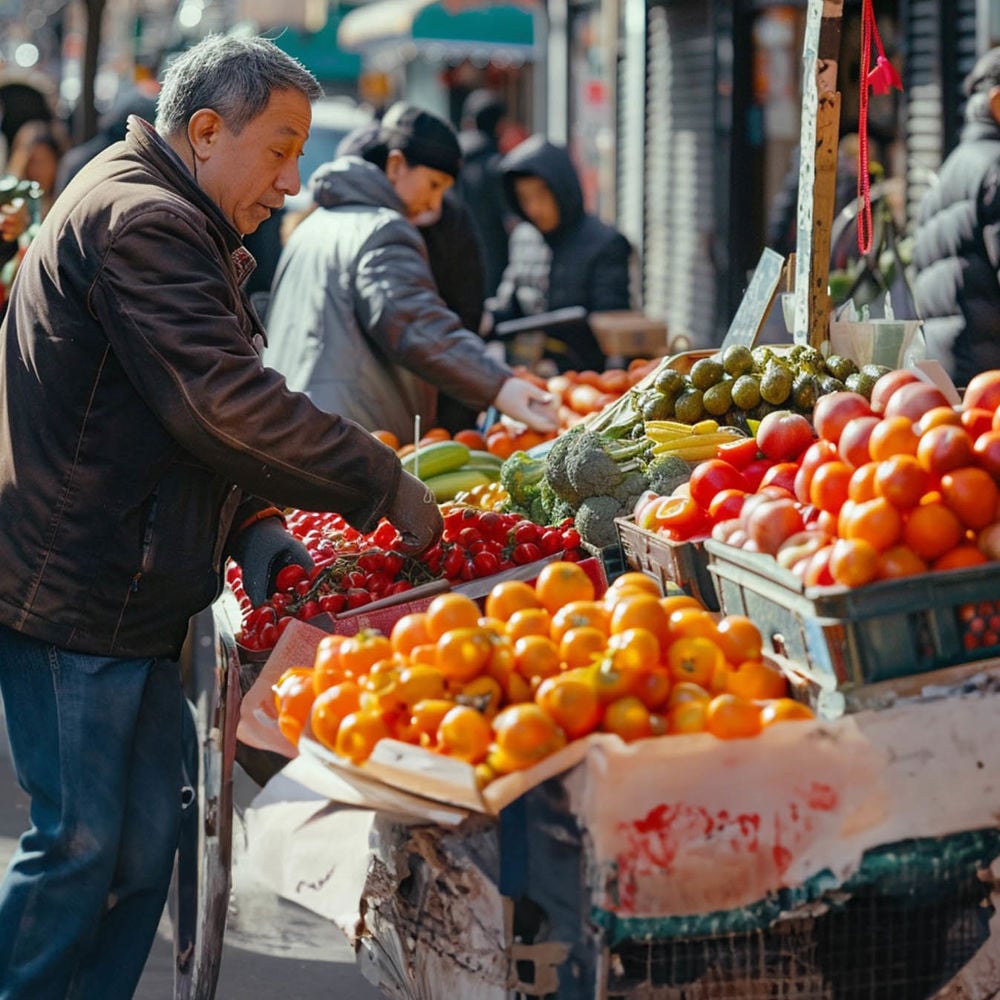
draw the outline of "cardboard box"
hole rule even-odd
[[[590,314],[588,320],[604,354],[610,357],[658,357],[667,353],[668,342],[666,322],[650,319],[640,311],[606,311]]]

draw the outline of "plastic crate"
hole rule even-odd
[[[703,541],[675,542],[640,527],[628,518],[617,518],[615,522],[625,560],[630,567],[646,572],[658,580],[665,593],[667,582],[678,585],[698,600],[710,611],[719,611],[720,604],[713,578],[708,567],[708,558]]]
[[[855,588],[806,588],[797,576],[779,566],[773,558],[708,539],[705,545],[722,610],[728,614],[745,614],[755,622],[772,651],[791,660],[813,678],[842,687],[896,678],[997,655],[1000,647],[1000,562],[961,569],[927,573]]]

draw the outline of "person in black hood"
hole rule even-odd
[[[504,190],[512,209],[525,221],[516,226],[510,237],[509,261],[496,295],[485,304],[488,316],[483,330],[488,334],[500,322],[573,306],[583,307],[588,313],[630,309],[629,267],[632,249],[627,239],[613,227],[585,211],[581,184],[567,149],[536,134],[517,146],[500,161]],[[603,370],[606,359],[586,319],[551,330],[546,338],[545,354],[561,370]]]
[[[914,297],[923,322],[928,355],[942,363],[957,385],[964,385],[979,371],[1000,368],[1000,150],[1000,46],[983,55],[963,82],[967,100],[964,125],[959,143],[941,166],[938,183],[929,189],[921,205],[914,240]]]

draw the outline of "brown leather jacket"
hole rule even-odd
[[[127,137],[86,166],[56,202],[21,265],[0,341],[0,623],[71,650],[122,657],[176,655],[191,617],[217,597],[233,526],[267,503],[341,512],[359,530],[371,530],[388,507],[401,469],[396,455],[351,421],[321,411],[260,362],[262,330],[240,287],[247,256],[238,234],[149,125],[133,117]]]

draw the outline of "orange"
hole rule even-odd
[[[457,628],[471,628],[477,626],[480,613],[478,605],[470,598],[462,594],[447,592],[434,597],[426,610],[426,628],[430,641],[435,642],[449,630]]]
[[[881,551],[895,544],[900,538],[903,528],[903,520],[899,510],[884,497],[878,497],[856,504],[844,504],[838,523],[838,531],[842,539],[858,539],[868,543],[877,550]]]
[[[700,605],[696,607],[681,607],[671,613],[668,618],[669,626],[669,636],[671,641],[681,638],[700,637],[715,641],[718,635],[718,631],[715,619],[712,614]]]
[[[608,638],[606,657],[616,669],[650,670],[659,665],[662,649],[661,645],[654,634],[645,628],[629,628]]]
[[[627,571],[614,579],[609,586],[608,593],[617,595],[622,592],[629,592],[638,591],[648,593],[659,598],[662,592],[659,584],[654,578],[644,572],[638,571]]]
[[[687,608],[705,611],[706,610],[702,604],[693,596],[686,594],[671,594],[660,598],[661,605],[667,613],[668,617],[676,610]]]
[[[814,712],[806,705],[787,697],[782,697],[769,702],[761,708],[760,717],[761,725],[765,727],[777,722],[785,721],[808,720],[815,718]]]
[[[497,679],[488,675],[481,675],[464,684],[457,699],[463,704],[469,705],[474,708],[488,718],[492,718],[499,711],[503,698],[503,687]]]
[[[354,681],[345,681],[327,688],[318,695],[312,705],[310,718],[312,734],[318,741],[331,750],[336,750],[336,738],[342,720],[349,714],[358,710],[360,706],[361,690]]]
[[[956,546],[933,561],[931,568],[936,571],[954,569],[983,564],[989,561],[988,557],[975,545],[970,543],[966,543]]]
[[[929,485],[929,475],[914,455],[894,455],[880,462],[876,471],[874,479],[876,494],[886,499],[899,509],[905,510],[915,506],[919,502]]]
[[[878,462],[872,461],[857,467],[852,474],[848,484],[847,495],[849,500],[858,503],[873,499],[876,495],[875,480],[877,472],[880,466]]]
[[[908,547],[924,560],[931,562],[959,544],[964,534],[964,529],[956,514],[939,499],[921,504],[910,512],[903,529],[902,540]]]
[[[559,655],[561,660],[567,668],[582,667],[589,665],[602,655],[607,645],[607,637],[601,630],[595,627],[586,625],[571,628],[564,633],[559,641]]]
[[[725,664],[725,657],[720,647],[710,639],[698,635],[676,639],[666,651],[666,662],[672,679],[676,682],[688,681],[704,688],[711,684],[717,667]]]
[[[689,701],[701,701],[707,704],[710,699],[709,692],[701,686],[689,681],[682,681],[674,684],[668,698],[668,706],[672,707]]]
[[[487,450],[485,437],[479,431],[472,429],[463,429],[458,431],[454,434],[452,439],[465,445],[472,450],[484,451]]]
[[[955,469],[942,475],[940,481],[940,490],[943,501],[958,517],[965,527],[975,530],[979,530],[994,522],[1000,492],[992,476],[984,469],[974,466],[968,466]]]
[[[273,687],[279,730],[291,743],[296,744],[305,727],[316,695],[313,685],[312,669],[307,668],[290,668],[284,672]]]
[[[415,646],[431,642],[427,624],[427,615],[423,612],[414,612],[404,615],[398,619],[392,627],[390,634],[390,644],[393,651],[402,656],[409,656]]]
[[[507,622],[514,612],[526,608],[539,608],[541,604],[532,586],[522,580],[507,580],[496,583],[485,599],[484,611],[487,617]]]
[[[906,545],[900,544],[891,547],[879,554],[879,560],[877,574],[877,579],[893,579],[925,572],[929,569],[926,562]]]
[[[442,720],[451,709],[455,707],[455,702],[449,699],[437,698],[418,701],[413,707],[409,725],[408,742],[417,742],[421,745],[429,748],[436,745],[438,729]]]
[[[535,701],[562,729],[570,740],[580,737],[592,731],[601,723],[603,708],[592,683],[587,680],[584,675],[566,673],[543,680],[535,694]]]
[[[917,449],[916,456],[921,465],[929,472],[935,475],[941,475],[956,468],[973,464],[973,442],[967,431],[962,427],[949,424],[942,424],[933,427],[921,434]]]
[[[452,628],[437,639],[436,647],[436,665],[446,679],[464,682],[485,671],[488,666],[494,650],[494,643],[489,633],[478,626]]]
[[[574,628],[586,626],[595,628],[605,636],[609,635],[611,617],[607,607],[599,601],[584,601],[572,601],[558,609],[552,617],[550,635],[554,642],[559,643],[567,631]]]
[[[402,669],[390,692],[393,699],[399,704],[410,708],[424,699],[435,699],[444,697],[446,689],[446,678],[444,672],[435,666],[418,663],[412,663]]]
[[[762,637],[756,624],[746,615],[731,614],[723,617],[717,622],[717,633],[714,640],[720,648],[729,664],[737,665],[745,661],[759,659],[762,653]]]
[[[346,637],[339,647],[339,660],[341,669],[347,677],[359,677],[365,674],[377,661],[390,657],[393,651],[388,637],[375,629],[362,629],[354,635]]]
[[[532,634],[549,637],[551,632],[551,615],[544,607],[522,609],[513,613],[507,623],[507,634],[510,638],[515,640],[523,636]]]
[[[650,711],[656,711],[666,706],[671,690],[671,679],[668,671],[662,667],[657,667],[653,669],[644,671],[634,689],[634,693]]]
[[[537,704],[531,702],[509,706],[503,710],[493,719],[493,730],[497,746],[515,761],[534,763],[560,748],[565,742],[565,736],[552,718]]]
[[[785,696],[788,690],[787,680],[781,671],[759,659],[745,661],[727,671],[726,692],[751,700],[758,700],[778,698]]]
[[[538,635],[528,635],[517,639],[514,645],[515,669],[526,679],[549,677],[560,672],[562,668],[558,647],[549,637]]]
[[[627,696],[610,703],[606,707],[602,724],[602,729],[607,732],[616,734],[624,741],[629,742],[652,735],[652,731],[649,708],[636,696]]]
[[[381,442],[394,450],[400,449],[401,444],[400,440],[396,434],[390,430],[378,429],[371,432],[372,436]]]
[[[870,456],[873,461],[878,462],[895,455],[902,454],[915,455],[920,436],[915,432],[912,421],[901,414],[889,417],[885,417],[872,430],[868,444]]]
[[[437,744],[439,751],[473,764],[485,761],[492,738],[492,732],[489,721],[474,708],[463,705],[455,705],[441,720],[437,734]]]
[[[339,654],[340,647],[345,638],[341,635],[327,635],[320,640],[317,646],[313,666],[313,682],[315,693],[317,694],[342,680],[344,676],[340,663]]]
[[[705,728],[718,738],[727,739],[749,738],[758,735],[762,728],[761,711],[752,701],[729,693],[724,693],[713,697],[706,710]]]
[[[879,551],[869,542],[860,538],[838,538],[833,544],[828,563],[829,571],[835,582],[844,586],[853,587],[861,586],[875,579],[879,569]]]
[[[592,601],[596,597],[593,581],[578,563],[560,560],[556,560],[542,567],[535,583],[535,592],[542,605],[553,616],[560,608],[572,601]]]
[[[670,641],[670,619],[656,596],[644,593],[622,596],[613,606],[610,619],[610,631],[612,635],[634,628],[642,628],[652,633],[664,648]]]
[[[352,760],[356,765],[366,761],[380,739],[391,736],[390,730],[381,713],[373,711],[360,710],[349,714],[343,719],[338,730],[335,749],[337,753]]]
[[[700,700],[682,701],[670,707],[667,713],[667,729],[670,734],[679,734],[701,732],[705,730],[707,714],[708,700]]]

